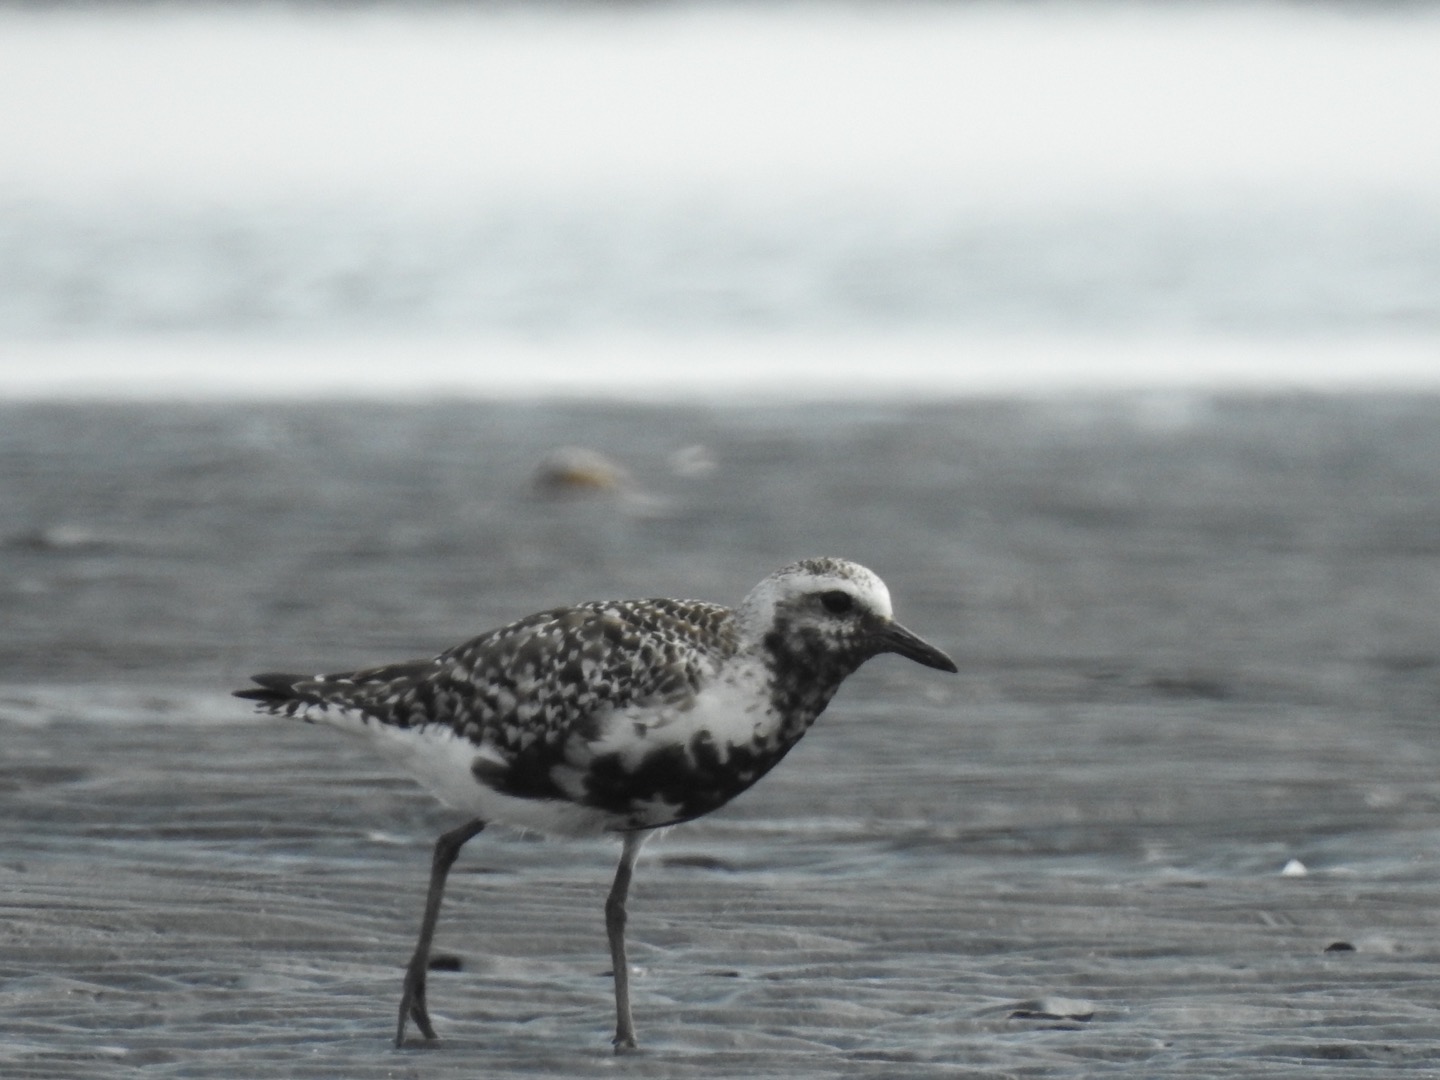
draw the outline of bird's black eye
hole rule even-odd
[[[851,595],[841,590],[831,590],[821,594],[820,599],[823,606],[830,614],[840,615],[850,612],[855,604]]]

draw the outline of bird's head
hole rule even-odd
[[[801,560],[769,575],[747,595],[738,612],[742,639],[763,645],[775,658],[817,670],[832,670],[842,678],[879,653],[892,652],[929,667],[950,672],[958,670],[948,655],[896,622],[888,589],[880,577],[865,567],[843,559],[826,557]]]

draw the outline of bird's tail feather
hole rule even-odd
[[[434,661],[411,661],[356,671],[312,676],[281,673],[265,673],[252,676],[256,686],[234,691],[233,696],[256,702],[259,709],[274,715],[302,716],[307,719],[312,708],[325,713],[333,706],[344,712],[356,710],[387,723],[394,723],[395,691],[410,684],[433,669]]]
[[[324,704],[323,696],[303,684],[313,685],[317,681],[314,677],[281,673],[263,673],[251,677],[257,686],[233,691],[233,696],[256,702],[261,709],[275,715],[283,714],[292,715],[306,706]]]

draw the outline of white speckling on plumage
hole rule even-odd
[[[783,568],[761,581],[735,610],[695,600],[602,601],[542,612],[480,636],[429,660],[306,679],[270,678],[278,692],[263,707],[368,733],[441,800],[478,817],[552,832],[589,833],[666,826],[716,809],[773,767],[821,712],[845,676],[876,651],[865,635],[891,620],[891,598],[883,582],[868,569],[843,559],[812,559]],[[844,593],[853,605],[846,617],[828,615],[814,598]]]
[[[411,1019],[426,1038],[434,1038],[425,1001],[425,974],[446,876],[461,846],[491,822],[560,834],[624,833],[622,856],[605,910],[616,981],[617,1050],[635,1046],[624,944],[624,903],[633,866],[646,831],[685,821],[721,807],[768,772],[806,732],[847,676],[872,656],[888,650],[941,670],[956,670],[951,659],[894,622],[886,585],[866,568],[839,559],[811,559],[784,568],[761,581],[735,610],[700,601],[660,599],[590,603],[543,612],[482,635],[433,658],[331,676],[256,675],[259,688],[236,692],[274,713],[302,716],[369,735],[442,800],[469,813],[473,820],[437,840],[421,934],[406,974],[395,1043],[402,1044]]]

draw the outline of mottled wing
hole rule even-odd
[[[681,704],[701,688],[734,645],[729,609],[696,601],[658,600],[598,602],[539,613],[475,638],[434,658],[328,676],[256,676],[262,689],[241,692],[272,712],[290,713],[336,707],[400,729],[445,724],[485,752],[477,761],[477,775],[497,790],[523,797],[561,796],[550,775],[569,736],[592,737],[610,711],[628,706]]]
[[[465,702],[466,707],[446,720],[452,728],[486,752],[475,764],[476,775],[498,791],[521,797],[570,797],[556,786],[553,769],[564,760],[566,742],[575,737],[583,741],[597,737],[607,716],[629,706],[681,705],[699,691],[734,645],[729,609],[698,601],[657,600],[594,603],[540,614],[454,648],[436,660],[443,670],[437,681],[450,696]]]

